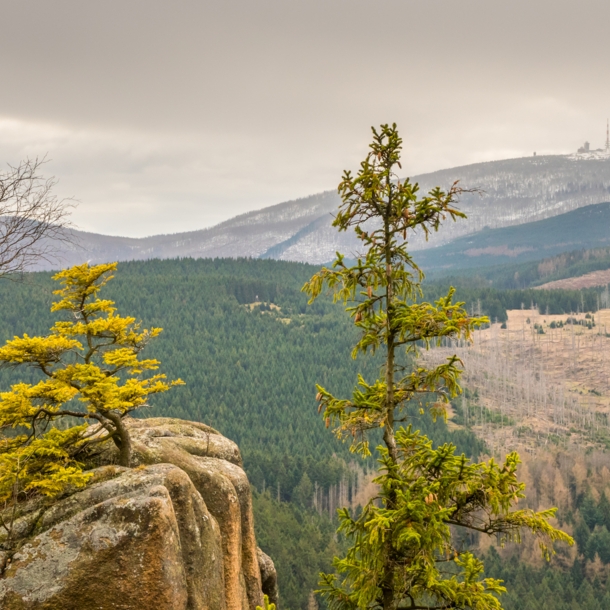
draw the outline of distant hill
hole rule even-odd
[[[62,264],[74,264],[82,261],[137,260],[186,257],[201,258],[232,257],[271,258],[319,264],[331,260],[337,250],[352,256],[358,247],[352,235],[338,232],[330,226],[340,199],[335,192],[329,191],[241,215],[208,229],[169,235],[160,235],[138,239],[107,236],[82,232],[73,232],[79,246],[61,250]],[[565,156],[541,156],[482,163],[438,171],[413,177],[423,193],[436,185],[447,189],[458,179],[465,188],[481,190],[481,194],[467,193],[459,205],[468,215],[468,220],[445,224],[429,244],[420,236],[411,236],[412,249],[426,249],[484,229],[513,226],[553,217],[589,205],[610,200],[610,159],[582,159]]]
[[[561,215],[546,219],[514,226],[495,229],[485,229],[475,234],[456,239],[449,244],[419,252],[415,258],[425,271],[448,274],[466,269],[529,261],[538,261],[565,252],[581,249],[602,248],[610,245],[610,203],[601,203],[584,207]]]
[[[480,286],[489,286],[499,289],[549,288],[554,282],[579,278],[584,280],[577,285],[571,283],[560,286],[552,286],[568,289],[578,289],[605,285],[609,282],[598,283],[599,275],[610,272],[610,247],[573,250],[540,260],[479,267],[455,270],[428,270],[427,277],[428,281],[439,281],[444,284],[448,282],[458,285]],[[592,274],[598,274],[594,279]]]

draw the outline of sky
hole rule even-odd
[[[133,237],[200,229],[245,212],[337,187],[343,169],[355,169],[366,153],[372,125],[396,122],[404,139],[403,169],[409,175],[477,162],[538,154],[572,153],[588,139],[594,148],[604,145],[606,120],[610,113],[610,3],[606,0],[143,0],[1,0],[0,166],[15,165],[27,157],[47,157],[44,173],[57,178],[56,195],[78,199],[72,222],[83,230]]]

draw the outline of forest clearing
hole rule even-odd
[[[600,310],[594,314],[554,315],[541,314],[535,309],[508,310],[507,324],[495,323],[475,333],[473,344],[453,343],[422,352],[422,360],[440,362],[455,352],[464,362],[466,372],[464,382],[467,391],[453,402],[453,412],[449,416],[452,427],[467,423],[486,442],[493,453],[503,453],[516,447],[530,451],[549,442],[564,444],[570,440],[588,444],[605,443],[609,437],[610,389],[610,334],[606,331],[610,326],[610,309]]]
[[[539,286],[534,289],[543,290],[557,289],[576,290],[609,285],[610,281],[610,269],[603,269],[594,271],[581,275],[548,282]]]

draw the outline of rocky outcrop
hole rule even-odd
[[[129,421],[134,448],[133,469],[113,466],[114,452],[110,449],[102,457],[93,479],[87,488],[58,501],[44,511],[31,510],[17,525],[27,539],[4,569],[0,582],[0,607],[7,610],[84,610],[103,609],[146,610],[252,610],[262,602],[263,591],[277,600],[275,570],[270,559],[257,549],[254,533],[250,490],[237,446],[207,425],[168,418]]]

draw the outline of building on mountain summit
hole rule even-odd
[[[592,149],[591,150],[590,143],[586,141],[583,146],[579,147],[577,152],[568,157],[575,160],[603,160],[610,159],[610,120],[607,120],[607,125],[605,145],[604,148]]]

